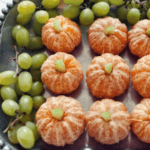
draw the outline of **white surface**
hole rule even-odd
[[[3,9],[1,8],[6,8],[6,4],[8,3],[12,3],[14,1],[12,0],[0,0],[0,14],[2,14],[1,10]]]

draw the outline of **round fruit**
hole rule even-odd
[[[119,6],[124,4],[126,2],[123,0],[109,0],[112,5]]]
[[[134,24],[138,22],[140,19],[140,11],[136,8],[132,8],[128,11],[127,16],[127,20],[130,24]]]
[[[70,5],[80,6],[84,1],[85,0],[63,0],[65,4]]]
[[[18,62],[19,66],[23,69],[29,69],[30,68],[32,64],[32,60],[31,56],[27,53],[21,53],[18,57]]]
[[[85,26],[90,26],[94,21],[94,14],[92,10],[88,8],[87,8],[83,10],[82,11],[80,14],[79,19],[81,24]]]
[[[42,0],[42,5],[43,5],[45,9],[50,9],[54,8],[58,6],[60,2],[60,0]]]
[[[46,23],[49,19],[49,15],[47,11],[41,10],[39,12],[38,10],[35,14],[35,18],[37,21],[37,22],[41,24]]]
[[[101,2],[94,4],[92,8],[93,12],[94,12],[95,16],[99,17],[106,16],[109,12],[110,8],[108,4],[105,2]]]

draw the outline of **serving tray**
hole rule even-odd
[[[31,149],[34,150],[90,150],[130,150],[134,149],[138,150],[146,150],[150,149],[150,144],[147,144],[140,141],[134,133],[130,129],[129,135],[122,141],[117,144],[111,145],[103,145],[97,142],[92,138],[88,134],[85,129],[83,134],[71,145],[67,145],[63,147],[57,147],[44,143],[41,138],[37,142],[36,140],[35,146]],[[4,16],[0,16],[1,35],[0,44],[0,72],[8,70],[15,70],[17,64],[11,59],[16,56],[14,51],[13,47],[16,43],[11,34],[12,32],[12,28],[16,25],[17,7],[16,3],[20,0],[14,0],[13,5],[8,5],[8,9],[3,10]],[[74,98],[80,102],[86,114],[93,102],[100,99],[93,96],[87,86],[86,81],[86,72],[88,65],[90,65],[92,59],[99,54],[94,53],[90,47],[88,41],[88,37],[87,33],[88,27],[86,27],[79,25],[82,32],[82,41],[79,46],[75,48],[71,54],[75,56],[80,62],[83,67],[84,73],[84,77],[78,89],[70,94],[65,95],[70,96]],[[0,107],[0,149],[7,150],[11,149],[14,150],[24,150],[19,144],[15,145],[11,144],[7,138],[7,134],[4,134],[3,131],[7,126],[11,118],[4,114]],[[140,102],[142,98],[134,89],[130,79],[129,86],[125,93],[118,97],[113,98],[125,104],[130,114],[136,104]],[[131,70],[136,62],[137,62],[138,58],[130,53],[128,45],[120,55],[126,62],[129,66]],[[48,55],[55,54],[50,52],[44,47],[43,49],[38,51],[32,52],[26,49],[25,51],[32,55],[42,52],[46,53]],[[34,35],[32,29],[32,25],[33,19],[29,24],[25,26],[29,31],[30,35]],[[50,96],[58,96],[51,92],[46,88],[44,95],[46,98]],[[35,6],[40,6],[41,0],[31,0],[37,5]],[[59,6],[60,13],[64,4]],[[2,102],[2,99],[0,99],[0,106]],[[116,10],[112,10],[113,13]],[[115,8],[110,8],[113,9]]]

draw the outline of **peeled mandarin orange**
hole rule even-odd
[[[134,25],[133,25],[131,29],[128,33],[128,36],[129,48],[132,54],[139,56],[137,57],[142,57],[146,55],[150,54],[150,33],[147,33],[148,29],[150,29],[150,20],[146,19],[139,21]]]
[[[130,116],[125,105],[123,103],[109,99],[102,99],[101,101],[97,101],[92,104],[89,111],[87,113],[85,118],[87,127],[86,129],[91,137],[92,137],[97,141],[103,144],[112,144],[119,143],[119,141],[125,139],[127,136],[130,130]],[[109,120],[105,120],[108,115],[107,115],[109,111]]]
[[[132,77],[132,82],[135,89],[135,90],[139,92],[139,94],[146,98],[149,98],[150,96],[150,55],[146,55],[148,56],[145,56],[139,59],[135,65],[134,65],[131,73]]]
[[[67,18],[64,17],[60,15],[55,18],[53,18],[49,19],[43,27],[42,30],[42,40],[45,45],[50,51],[57,52],[64,52],[69,53],[74,50],[75,47],[79,45],[82,39],[82,35],[79,27],[76,23]]]
[[[41,77],[42,81],[47,87],[49,89],[56,94],[65,94],[70,93],[78,88],[82,80],[84,75],[82,67],[80,63],[73,55],[62,52],[59,52],[55,54],[48,57],[48,58],[43,64],[41,68]],[[56,62],[58,59],[60,62],[59,66],[58,64],[57,66]],[[64,63],[62,67],[61,61],[61,59]],[[63,73],[63,69],[65,69],[64,71]],[[60,70],[60,71],[57,70],[61,69]]]
[[[83,133],[85,125],[85,113],[80,103],[76,100],[70,97],[66,97],[61,95],[61,96],[56,97],[52,97],[48,98],[46,102],[40,106],[40,107],[36,114],[36,122],[37,128],[42,137],[43,141],[49,144],[52,144],[56,146],[63,146],[66,144],[73,144],[74,141],[79,138],[79,136]],[[57,119],[53,117],[51,109],[55,109],[58,108],[64,111],[63,118],[60,120]]]
[[[97,97],[101,98],[105,97],[106,98],[112,98],[116,96],[118,96],[124,93],[127,88],[129,84],[130,78],[130,71],[129,67],[126,63],[120,56],[111,54],[110,53],[106,53],[96,57],[92,60],[91,64],[88,67],[86,73],[87,79],[86,77],[87,85],[91,91],[92,94]]]
[[[97,54],[107,53],[118,54],[123,51],[127,44],[127,29],[126,25],[122,23],[117,19],[110,17],[106,17],[104,18],[100,18],[95,21],[89,28],[88,33],[88,40],[90,45],[94,52],[99,53]]]
[[[144,98],[140,103],[136,105],[130,115],[131,119],[132,130],[142,142],[149,143],[150,143],[150,131],[149,133],[150,129],[150,98]]]

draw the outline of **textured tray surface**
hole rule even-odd
[[[57,149],[62,150],[79,150],[83,149],[88,150],[92,149],[97,150],[106,150],[110,149],[119,150],[142,149],[142,150],[150,148],[150,145],[142,142],[134,135],[132,131],[130,131],[128,137],[124,140],[117,144],[111,145],[103,145],[97,142],[92,138],[88,136],[88,134],[85,130],[84,133],[80,136],[78,140],[75,141],[73,145],[67,145],[64,147],[57,147],[45,144],[40,138],[32,149],[33,150],[49,150],[47,149],[53,150],[57,148]],[[79,46],[75,48],[75,49],[71,54],[73,55],[80,61],[84,71],[84,77],[78,89],[67,96],[70,96],[74,98],[80,102],[86,112],[88,111],[92,103],[99,99],[97,98],[92,96],[87,86],[86,81],[86,71],[89,64],[90,66],[91,60],[95,57],[93,56],[98,56],[97,54],[93,52],[88,43],[88,37],[87,32],[88,28],[81,26],[82,35],[83,35],[82,41]],[[15,70],[16,65],[14,61],[10,60],[15,56],[15,52],[13,49],[13,45],[15,45],[15,41],[12,37],[11,35],[12,29],[13,27],[16,23],[15,19],[17,15],[17,9],[16,11],[17,6],[14,6],[5,18],[2,28],[2,33],[0,49],[0,72],[7,70]],[[113,98],[118,101],[123,102],[126,106],[130,114],[136,104],[139,103],[142,98],[134,89],[132,84],[130,80],[130,82],[129,86],[125,93],[118,97]],[[130,69],[132,69],[134,64],[137,62],[138,57],[133,56],[130,52],[127,46],[122,53],[120,55],[127,63],[129,65]],[[9,122],[9,117],[5,115],[4,114],[0,108],[0,133],[2,137],[5,141],[9,143],[7,136],[7,134],[3,134],[3,130],[5,129]],[[44,95],[47,99],[48,96],[58,96],[53,94],[53,93],[46,89],[46,91]],[[18,145],[11,145],[12,149],[20,150],[22,147]],[[26,26],[26,27],[32,35],[33,32],[31,27],[32,23],[32,21],[30,24]],[[43,51],[43,50],[34,52],[29,51],[25,51],[32,55],[36,53],[44,52]],[[39,6],[41,1],[42,0],[34,0],[34,1],[38,7]],[[50,55],[54,53],[48,52],[50,51],[45,50],[45,54],[46,52],[49,56]]]

